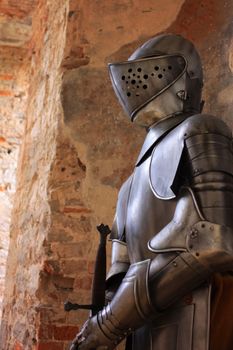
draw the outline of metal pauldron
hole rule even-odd
[[[156,197],[168,200],[176,197],[182,184],[177,180],[179,175],[183,178],[189,179],[192,185],[192,179],[201,174],[213,171],[216,172],[223,172],[233,176],[233,165],[232,138],[231,132],[224,122],[217,118],[210,115],[202,115],[198,114],[188,118],[182,123],[168,134],[155,148],[151,157],[150,170],[150,185],[152,190]],[[186,158],[182,157],[185,150]],[[164,154],[166,154],[166,163],[164,160]]]

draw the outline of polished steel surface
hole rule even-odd
[[[205,265],[212,269],[213,272],[219,271],[223,271],[232,270],[233,266],[233,231],[232,227],[229,227],[212,223],[207,221],[200,221],[193,225],[190,231],[186,238],[187,249],[193,254],[200,263]]]
[[[112,64],[109,65],[110,76],[116,94],[123,107],[133,120],[136,113],[148,103],[161,94],[177,81],[185,72],[187,68],[187,63],[184,57],[180,55],[163,55],[158,56]]]
[[[113,264],[117,262],[123,262],[130,263],[127,250],[127,246],[126,243],[116,239],[112,240],[112,254],[111,263]]]
[[[130,190],[132,182],[132,176],[130,176],[125,182],[122,186],[119,193],[118,198],[117,206],[116,210],[116,214],[114,219],[113,226],[111,231],[110,240],[117,239],[123,241],[125,240],[124,236],[125,230],[125,226],[127,210],[128,200]]]
[[[157,123],[150,128],[147,134],[139,155],[136,164],[136,166],[140,165],[151,153],[156,143],[158,143],[162,137],[171,130],[187,118],[187,116],[183,114],[179,114],[181,115],[171,116]]]
[[[229,172],[232,176],[233,172],[233,155],[230,149],[231,141],[231,132],[224,122],[217,118],[210,115],[203,115],[199,114],[186,119],[186,120],[174,129],[154,148],[150,168],[150,182],[153,193],[159,198],[164,199],[170,199],[175,197],[182,181],[178,176],[180,171],[182,177],[193,177],[208,171]],[[183,152],[186,148],[189,154],[194,137],[197,140],[196,145],[192,146],[191,152],[195,154],[190,154],[187,166],[183,165],[183,169],[179,169],[181,159]],[[216,135],[223,143],[215,142],[215,149],[214,144],[215,136],[211,137],[212,134]],[[212,146],[208,150],[208,145]],[[215,153],[213,155],[213,148]],[[195,147],[195,153],[193,149]]]
[[[113,344],[117,345],[126,335],[131,333],[133,328],[136,328],[148,320],[148,317],[155,314],[156,311],[150,301],[148,286],[148,279],[150,263],[150,260],[146,260],[135,264],[131,264],[126,276],[123,280],[114,298],[98,315],[98,326],[99,328],[107,338],[112,340]]]
[[[122,273],[126,273],[129,267],[130,263],[129,257],[128,255],[127,246],[125,242],[115,239],[113,240],[112,241],[112,256],[111,267],[108,273],[107,277],[107,281],[112,277],[118,274]]]
[[[173,105],[175,96],[175,105],[168,109],[171,113],[189,111],[193,113],[197,113],[201,111],[201,92],[203,84],[202,67],[199,55],[195,48],[191,42],[178,35],[170,34],[166,34],[155,37],[148,41],[131,55],[127,62],[111,63],[109,66],[109,72],[113,87],[120,103],[133,122],[138,112],[144,108],[149,102],[158,100],[158,104],[163,104],[165,109],[169,104]],[[162,100],[158,98],[163,95],[170,90],[166,97],[166,103]]]
[[[190,227],[200,221],[202,218],[197,207],[189,190],[190,189],[185,188],[181,193],[179,199],[178,197],[176,208],[173,219],[156,235],[152,239],[148,241],[148,249],[155,253],[161,253],[174,251],[177,252],[187,251],[187,246],[186,237],[190,230]]]

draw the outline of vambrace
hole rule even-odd
[[[182,253],[177,255],[176,253],[159,254],[154,260],[147,260],[137,263],[131,265],[114,298],[97,316],[98,327],[106,338],[107,342],[112,344],[114,348],[124,337],[128,335],[136,329],[160,316],[162,312],[180,298],[198,286],[210,277],[211,271],[203,265],[202,267],[190,253]]]
[[[99,326],[104,334],[116,345],[126,336],[132,332],[132,326],[135,328],[139,327],[155,310],[150,300],[148,284],[149,276],[150,260],[147,260],[131,265],[116,294],[112,301],[101,311],[98,313],[97,317]]]

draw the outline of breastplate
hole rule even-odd
[[[173,216],[176,204],[176,199],[168,200],[162,200],[157,198],[153,193],[150,187],[149,178],[149,167],[151,158],[146,159],[140,166],[136,167],[132,179],[128,200],[125,229],[126,233],[126,238],[128,249],[128,251],[131,263],[154,257],[154,253],[152,253],[148,250],[147,245],[148,241],[160,231],[165,226],[170,222]]]

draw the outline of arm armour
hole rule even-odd
[[[122,241],[117,239],[113,239],[112,242],[112,257],[111,266],[107,276],[106,283],[106,302],[107,302],[111,301],[124,277],[130,265],[127,249],[127,247],[126,243]]]
[[[231,133],[224,123],[213,117],[209,121],[205,115],[202,120],[198,115],[196,120],[192,117],[185,121],[186,127],[182,129],[183,135],[181,150],[176,160],[176,170],[173,174],[169,173],[169,181],[164,178],[163,187],[159,188],[160,194],[169,193],[177,197],[177,204],[173,220],[148,242],[148,249],[156,254],[153,259],[131,264],[127,273],[113,299],[93,320],[96,325],[96,330],[100,344],[106,345],[108,349],[112,349],[127,335],[150,320],[154,319],[181,298],[211,278],[214,273],[233,271],[233,220],[232,216],[233,198],[233,172],[232,167],[233,161]],[[157,192],[156,184],[151,177],[152,186]],[[170,190],[166,190],[166,184]],[[192,125],[187,125],[189,121]]]
[[[129,178],[123,185],[119,193],[116,213],[113,224],[111,232],[110,240],[112,241],[112,253],[111,266],[107,276],[106,283],[106,302],[111,301],[123,279],[130,265],[129,257],[128,256],[127,245],[125,239],[125,219],[128,197],[131,184],[131,178]]]

